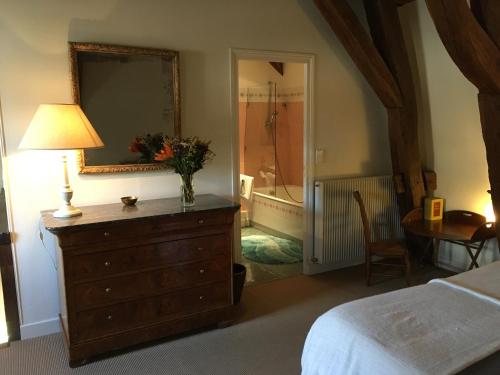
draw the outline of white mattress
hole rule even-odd
[[[443,280],[433,280],[429,284],[405,289],[355,301],[339,306],[320,316],[312,326],[305,343],[302,358],[302,375],[357,374],[454,374],[500,350],[500,261],[487,266]]]

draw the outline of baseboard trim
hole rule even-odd
[[[308,262],[304,263],[304,275],[312,275],[335,270],[359,265],[365,262],[364,258],[357,258],[346,261],[328,264],[321,264]]]
[[[25,324],[21,325],[20,329],[21,333],[21,339],[24,340],[36,337],[47,335],[54,333],[60,332],[61,330],[58,317],[53,319],[45,320],[33,323]]]

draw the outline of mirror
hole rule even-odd
[[[167,168],[163,163],[155,162],[153,149],[158,147],[158,134],[180,137],[180,104],[178,52],[169,50],[88,43],[69,42],[70,50],[74,101],[80,105],[105,144],[104,148],[96,149],[82,150],[80,156],[80,173],[101,173],[157,170]],[[136,137],[143,137],[141,142],[133,144]]]

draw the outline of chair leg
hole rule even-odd
[[[411,284],[411,265],[408,252],[406,252],[404,258],[406,274],[406,282],[407,286],[410,286]]]

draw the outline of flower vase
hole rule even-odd
[[[195,202],[195,198],[193,184],[193,174],[187,174],[185,175],[180,175],[181,202],[183,207],[189,207],[194,206]]]

